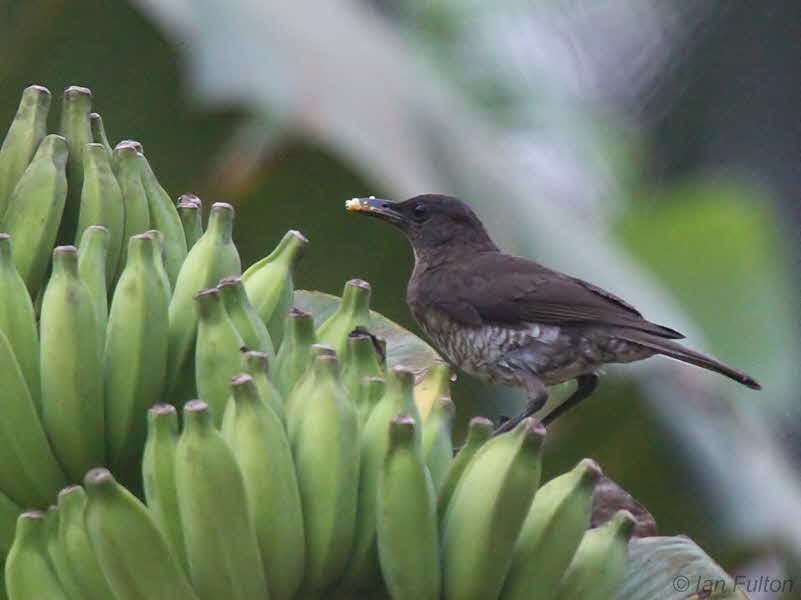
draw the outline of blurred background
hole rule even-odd
[[[455,194],[472,204],[502,248],[597,283],[637,305],[648,318],[686,332],[690,346],[712,353],[757,377],[766,388],[758,394],[714,375],[658,358],[634,365],[610,367],[598,394],[551,428],[546,465],[551,475],[590,455],[653,513],[663,534],[688,533],[729,571],[769,574],[801,564],[801,376],[798,230],[801,223],[799,12],[796,2],[729,0],[497,0],[320,0],[311,3],[249,0],[11,1],[0,6],[0,123],[11,120],[23,87],[38,82],[57,94],[69,84],[91,87],[111,140],[140,139],[160,179],[173,196],[196,192],[206,204],[221,200],[237,206],[236,240],[247,265],[268,252],[288,228],[299,229],[312,240],[297,277],[299,287],[339,293],[345,280],[358,276],[373,283],[373,308],[419,333],[403,301],[413,259],[404,239],[381,224],[345,213],[344,199],[372,194],[397,199],[428,192]],[[453,393],[462,423],[475,414],[512,414],[523,400],[520,393],[480,386],[460,376]]]

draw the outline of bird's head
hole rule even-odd
[[[408,238],[418,255],[422,252],[441,251],[447,247],[459,250],[497,250],[480,220],[466,203],[454,197],[434,194],[427,194],[413,197],[407,200],[398,202],[375,198],[355,198],[346,202],[346,209],[381,219],[400,229]]]

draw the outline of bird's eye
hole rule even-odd
[[[421,221],[426,218],[428,212],[427,208],[425,204],[420,202],[415,205],[413,211],[413,215],[416,220]]]

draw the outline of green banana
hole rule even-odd
[[[57,535],[58,545],[64,557],[65,566],[82,593],[74,598],[85,598],[89,600],[111,600],[115,597],[101,569],[98,558],[91,544],[84,520],[86,503],[86,494],[82,487],[74,485],[61,490],[58,495],[58,510],[59,514]]]
[[[550,600],[584,535],[589,526],[593,491],[602,471],[592,459],[584,459],[571,471],[553,479],[537,491],[517,541],[509,571],[501,595],[502,600]]]
[[[104,225],[109,233],[108,247],[106,263],[106,279],[111,282],[118,270],[123,244],[128,242],[124,237],[125,223],[125,208],[121,189],[112,170],[111,157],[101,144],[90,143],[83,150],[84,173],[75,243],[80,244],[83,234],[87,227],[94,225]]]
[[[152,229],[144,233],[154,239],[157,245],[156,252],[158,258],[154,263],[159,276],[162,289],[168,306],[172,296],[172,288],[166,270],[164,256],[165,249],[164,234],[158,230]]]
[[[12,501],[21,506],[46,506],[55,493],[65,484],[65,478],[53,453],[20,369],[6,336],[0,331],[0,379],[3,383],[3,417],[0,421],[0,488]]]
[[[41,142],[36,153],[14,189],[2,224],[15,241],[14,260],[18,271],[25,282],[32,297],[36,297],[44,280],[52,249],[58,232],[67,194],[67,183],[66,170],[68,151],[67,143],[61,136],[48,135]]]
[[[89,114],[91,134],[93,142],[101,144],[105,149],[110,159],[113,151],[108,139],[106,133],[101,115],[95,112]]]
[[[229,277],[221,280],[218,285],[221,294],[224,301],[226,310],[248,349],[266,353],[270,361],[275,358],[275,351],[268,330],[254,309],[248,297],[241,279],[237,277]]]
[[[169,195],[159,183],[147,159],[144,156],[141,160],[142,164],[142,181],[146,194],[151,224],[153,228],[162,232],[164,236],[166,258],[165,263],[166,269],[171,285],[174,285],[183,262],[187,254],[187,246],[182,223],[175,205]]]
[[[62,228],[66,227],[64,234],[60,239],[72,240],[76,238],[75,232],[79,211],[84,171],[83,162],[84,158],[83,150],[86,145],[93,141],[89,116],[92,103],[92,92],[87,87],[71,86],[64,90],[62,102],[60,133],[66,140],[69,147],[69,156],[67,164],[67,178],[69,182],[69,187],[64,212]]]
[[[290,230],[284,236],[275,249],[271,253],[248,268],[242,276],[243,283],[257,313],[265,324],[276,347],[280,347],[283,337],[286,317],[292,305],[294,288],[293,277],[294,267],[309,241],[298,231]],[[279,387],[284,394],[288,391]]]
[[[241,371],[240,349],[244,347],[244,342],[228,316],[218,287],[200,291],[195,295],[196,305],[199,317],[195,361],[196,385],[199,396],[207,403],[216,427],[221,426],[226,404],[230,395],[230,379]]]
[[[444,518],[442,543],[444,598],[448,600],[463,600],[497,598],[510,565],[516,539],[530,506],[540,478],[540,450],[546,432],[541,424],[533,418],[526,418],[510,432],[493,438],[482,446],[472,459],[453,494]]]
[[[57,506],[50,506],[46,514],[45,533],[45,544],[52,568],[61,584],[68,598],[74,599],[78,598],[80,599],[84,598],[83,592],[69,565],[67,557],[59,542],[59,535],[60,513]]]
[[[188,563],[183,532],[181,525],[175,476],[175,455],[178,439],[178,416],[174,406],[167,404],[156,404],[148,410],[148,432],[142,462],[142,467],[145,498],[156,524],[168,543],[169,547],[183,569],[188,573]]]
[[[129,141],[123,141],[116,146],[113,152],[114,171],[118,180],[124,207],[124,223],[117,275],[120,273],[126,262],[127,250],[127,241],[131,236],[143,233],[150,229],[150,215],[146,192],[142,182],[142,175],[144,158],[137,150],[136,145]]]
[[[636,520],[627,510],[621,510],[609,521],[600,527],[587,531],[583,537],[553,596],[555,600],[571,600],[578,598],[585,600],[606,600],[614,596],[623,579],[628,558],[628,542],[634,531]]]
[[[322,355],[315,359],[312,368],[315,373],[315,386],[313,394],[306,401],[307,411],[296,432],[290,438],[296,469],[302,505],[306,538],[306,566],[302,597],[313,597],[320,594],[336,581],[346,567],[354,535],[359,471],[359,431],[357,414],[340,381],[336,356]]]
[[[317,337],[320,342],[334,347],[338,356],[343,357],[347,349],[349,334],[359,327],[367,327],[370,319],[370,307],[371,287],[368,282],[358,279],[353,279],[345,283],[341,300],[335,312],[326,319],[317,329]]]
[[[130,237],[127,253],[127,263],[121,274],[114,292],[109,316],[107,339],[105,348],[104,385],[107,454],[111,465],[122,474],[124,467],[139,457],[145,440],[147,427],[146,410],[162,397],[166,378],[168,307],[156,265],[162,260],[157,242],[146,233]]]
[[[284,401],[274,384],[270,380],[268,376],[268,358],[265,353],[253,351],[247,351],[242,353],[242,370],[253,378],[259,392],[260,396],[267,405],[271,407],[283,423],[286,419]]]
[[[240,275],[241,269],[240,259],[232,238],[234,210],[230,204],[216,203],[211,208],[207,230],[189,252],[178,275],[169,309],[169,346],[167,398],[177,402],[183,399],[174,397],[181,392],[177,388],[191,388],[194,384],[191,366],[198,321],[194,298],[197,291],[213,287],[224,277]]]
[[[464,443],[452,460],[438,495],[438,515],[441,523],[455,490],[468,465],[476,453],[491,437],[494,430],[494,425],[490,420],[483,417],[474,417],[469,423],[466,438]]]
[[[90,471],[84,479],[88,500],[85,511],[86,528],[102,570],[117,600],[197,600],[197,597],[146,507],[133,495],[117,483],[107,469],[98,468]]]
[[[311,314],[297,308],[292,308],[289,313],[285,337],[279,348],[273,371],[273,381],[286,403],[291,391],[300,378],[307,370],[311,361],[311,348],[316,342],[313,318]]]
[[[18,517],[23,510],[4,493],[0,492],[0,556],[6,556],[13,542],[15,534],[16,522]]]
[[[375,406],[363,428],[360,453],[361,461],[358,489],[357,519],[355,539],[343,584],[344,588],[358,591],[370,588],[379,577],[379,567],[376,540],[376,510],[378,477],[385,459],[389,440],[389,422],[400,414],[412,417],[418,425],[420,421],[413,398],[414,374],[409,370],[402,367],[395,367],[389,371],[384,395]],[[420,440],[420,429],[415,428],[415,437],[419,452]]]
[[[227,410],[233,408],[234,414],[224,435],[232,450],[243,475],[250,511],[259,545],[263,567],[269,586],[270,595],[273,600],[288,600],[293,598],[302,580],[305,561],[305,541],[300,497],[290,446],[281,420],[263,400],[252,377],[243,373],[232,379],[233,399]]]
[[[49,559],[47,551],[47,522],[45,512],[31,510],[22,513],[18,518],[15,539],[5,561],[5,572],[6,588],[10,600],[31,600],[35,599],[60,600],[68,600],[67,594],[57,576]]]
[[[89,293],[91,299],[97,327],[98,348],[103,348],[105,344],[106,329],[108,318],[108,297],[106,273],[107,253],[110,235],[108,229],[102,225],[92,225],[84,229],[78,249],[78,269],[79,277]]]
[[[307,413],[311,397],[315,392],[317,384],[315,380],[317,373],[310,365],[306,372],[299,378],[286,399],[285,407],[287,431],[291,437]],[[310,361],[312,366],[317,357],[325,355],[335,357],[336,355],[333,347],[320,344],[313,344],[310,353]]]
[[[363,398],[359,398],[359,388],[364,377],[383,377],[384,369],[380,363],[372,338],[366,334],[352,331],[347,340],[347,348],[342,358],[343,365],[342,370],[342,377],[344,385],[356,402],[357,408],[360,414],[361,421],[364,422],[370,407],[360,403]]]
[[[89,468],[105,462],[103,390],[101,352],[97,345],[96,320],[90,295],[79,279],[77,249],[73,246],[59,246],[53,250],[53,271],[43,296],[40,326],[43,423],[48,433],[59,461],[72,481],[79,481]]]
[[[435,402],[442,397],[451,397],[450,386],[452,375],[450,367],[446,362],[439,360],[435,360],[426,371],[425,375],[415,388],[415,398],[420,412],[423,419],[426,420]]]
[[[37,412],[41,412],[41,398],[39,364],[39,341],[35,313],[28,291],[14,264],[12,240],[8,234],[0,233],[0,296],[4,300],[0,304],[0,329],[5,335],[15,354]]]
[[[455,410],[454,404],[449,397],[440,397],[435,402],[422,426],[422,453],[423,459],[429,470],[435,490],[439,491],[444,483],[450,465],[453,459],[453,447],[451,433]]]
[[[363,377],[356,391],[352,396],[360,417],[360,422],[363,426],[368,419],[373,409],[383,396],[385,392],[386,383],[384,377]]]
[[[185,539],[191,580],[200,600],[218,600],[224,598],[248,600],[269,598],[257,540],[249,509],[244,480],[231,449],[213,425],[212,416],[205,402],[193,399],[184,406],[184,426],[176,450],[176,481],[181,521]]]
[[[193,195],[184,195],[179,198],[177,209],[181,221],[188,253],[203,233],[202,218],[202,205],[199,198]]]
[[[29,164],[46,132],[46,123],[52,96],[47,88],[32,84],[23,91],[18,109],[0,149],[0,222],[9,204],[13,190]]]
[[[402,416],[392,420],[389,425],[389,441],[386,458],[379,473],[377,495],[377,542],[382,574],[387,587],[393,600],[436,600],[440,599],[441,577],[435,491],[416,442],[416,423],[412,417]]]

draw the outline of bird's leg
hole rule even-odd
[[[589,397],[596,389],[600,378],[597,374],[592,373],[578,376],[576,379],[578,386],[571,396],[564,402],[555,408],[546,416],[542,419],[543,425],[547,426],[557,418],[577,405],[583,400]]]
[[[521,421],[539,411],[546,403],[548,396],[548,392],[546,387],[542,380],[532,374],[526,374],[524,378],[524,382],[527,392],[528,401],[524,409],[516,416],[506,421],[497,428],[493,434],[495,436],[511,430],[518,425]]]

